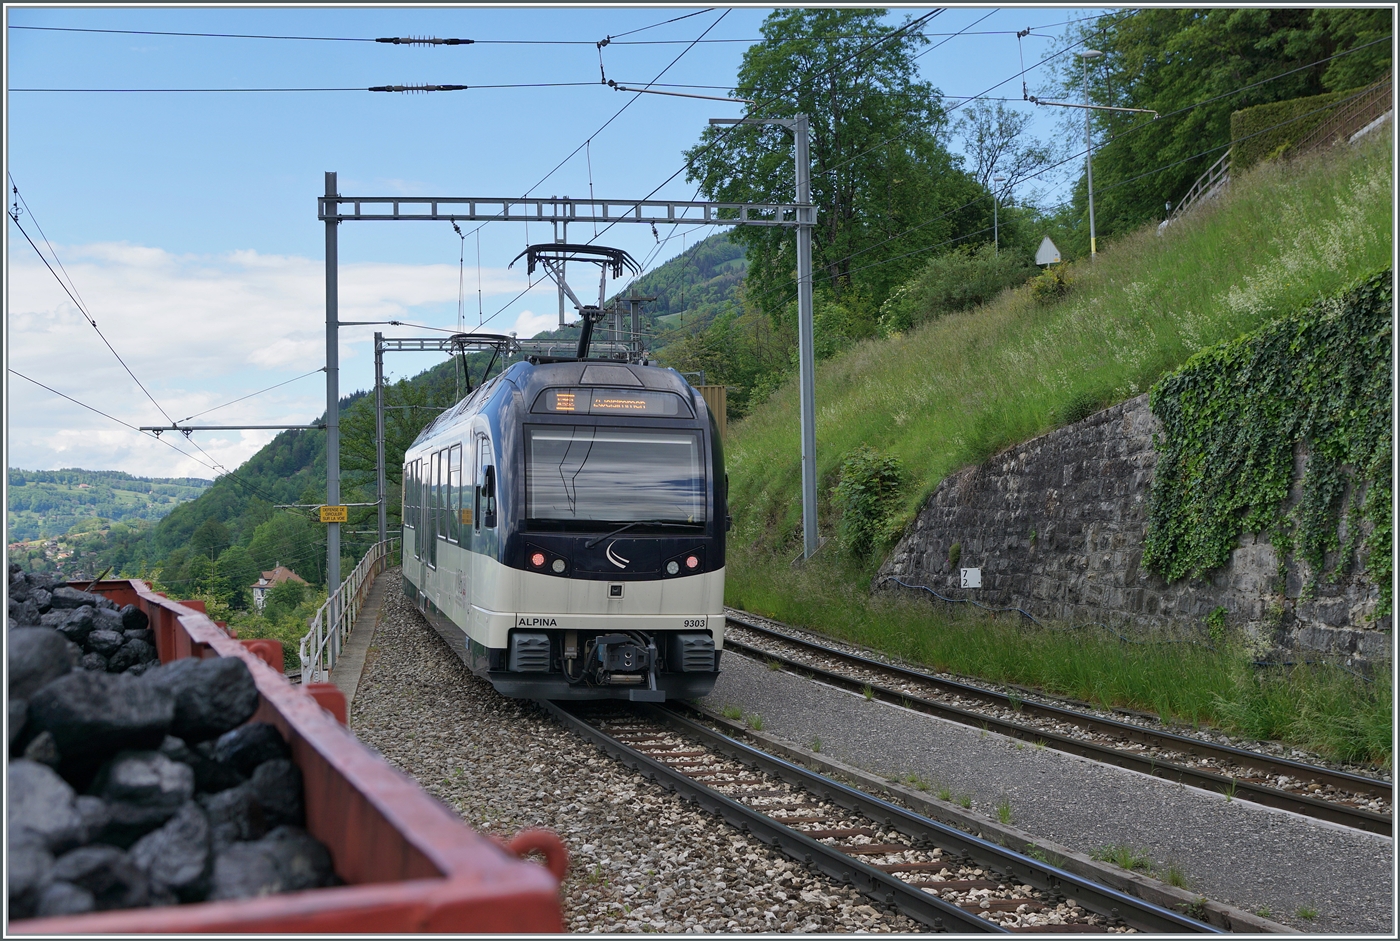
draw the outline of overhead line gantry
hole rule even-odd
[[[548,197],[401,197],[340,195],[335,171],[325,172],[325,190],[317,203],[318,219],[325,224],[327,427],[327,504],[339,504],[339,496],[338,267],[338,224],[355,221],[524,222],[549,223],[563,227],[562,243],[567,243],[568,223],[623,223],[726,226],[750,225],[792,228],[797,233],[799,340],[799,372],[801,414],[804,557],[810,557],[817,549],[813,320],[812,309],[811,232],[817,217],[810,199],[809,121],[805,114],[789,119],[711,119],[712,124],[768,124],[786,127],[794,133],[796,200],[791,203],[760,203]],[[328,523],[327,556],[328,584],[339,584],[339,523]],[[377,386],[382,389],[383,336],[376,336]],[[378,450],[383,451],[382,390],[379,399]],[[380,519],[384,521],[384,487],[380,483]]]

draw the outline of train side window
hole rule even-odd
[[[497,524],[496,495],[496,478],[494,466],[487,466],[484,476],[482,488],[482,513],[484,525],[488,528],[494,528]]]
[[[459,543],[461,536],[460,520],[462,483],[462,445],[452,445],[449,453],[447,523],[447,537],[450,542]]]
[[[435,453],[433,457],[434,465],[434,478],[433,507],[434,521],[433,532],[436,537],[445,537],[446,533],[444,514],[446,477],[444,464],[448,453],[444,450]]]
[[[478,436],[476,451],[477,485],[474,490],[475,498],[474,519],[476,531],[480,531],[483,525],[490,529],[496,527],[496,508],[495,475],[489,439],[484,436]]]

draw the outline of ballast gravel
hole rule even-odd
[[[388,591],[354,701],[350,724],[358,737],[454,809],[476,830],[506,837],[528,827],[556,829],[569,849],[573,865],[562,889],[565,927],[575,932],[830,932],[907,933],[921,931],[921,925],[778,853],[631,771],[593,746],[578,739],[531,702],[504,698],[466,668],[399,591]],[[382,575],[395,587],[400,579],[396,568]]]
[[[1329,824],[1098,763],[859,696],[731,654],[725,656],[722,675],[704,705],[716,712],[738,710],[749,723],[760,722],[765,733],[892,779],[919,783],[931,793],[996,819],[1004,813],[1011,825],[1089,855],[1117,846],[1145,856],[1159,879],[1175,866],[1190,891],[1252,911],[1305,932],[1393,934],[1393,841],[1389,838]]]

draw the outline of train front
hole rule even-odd
[[[723,638],[723,597],[727,511],[722,451],[717,429],[701,396],[673,370],[642,366],[561,363],[537,365],[523,378],[512,451],[522,460],[513,468],[518,512],[502,547],[505,564],[520,571],[518,610],[506,650],[486,676],[506,696],[560,699],[614,698],[647,701],[706,696],[716,681]]]

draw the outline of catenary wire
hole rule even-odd
[[[543,184],[568,162],[594,138],[609,126],[639,99],[642,93],[637,91],[625,104],[569,154],[522,194],[522,198],[528,197],[529,193]],[[663,76],[702,39],[727,16],[729,11],[725,10],[722,14],[707,26],[705,30],[682,51],[645,86],[649,87]],[[532,284],[504,306],[511,305],[535,285]],[[493,220],[486,220],[471,231],[478,232]],[[504,307],[482,322],[488,322],[504,311]]]
[[[92,318],[52,267],[44,255],[15,216],[11,214],[11,219],[24,236],[49,271],[95,331],[123,368],[152,403],[167,420],[173,421],[170,415],[154,398],[149,391],[113,347]]]
[[[262,390],[248,394],[207,410],[180,419],[177,423],[189,421],[194,418],[200,417],[250,398],[273,390],[282,386],[316,374],[325,372],[325,367],[321,367],[296,377],[281,382]]]
[[[9,24],[7,28],[28,31],[136,35],[206,38],[377,43],[377,38],[224,33],[60,27],[51,27]],[[523,45],[597,45],[593,40],[476,39],[470,44]],[[621,37],[710,11],[714,8],[708,8],[684,16],[610,37],[610,44],[629,45],[668,45],[683,44],[687,40],[651,40],[620,42]],[[768,39],[727,38],[702,40],[707,44],[764,43]],[[1097,18],[1090,16],[1029,28],[1033,31]],[[1015,35],[1013,30],[990,30],[975,32],[970,35]],[[815,39],[846,38],[860,38],[855,34],[836,34],[811,38]],[[922,33],[931,37],[957,34],[935,33]]]
[[[1200,152],[1189,157],[1181,159],[1100,188],[1096,188],[1096,192],[1106,192],[1121,186],[1205,156],[1231,146],[1233,141]],[[1264,134],[1313,114],[1333,109],[1365,93],[1364,88],[1348,97],[1305,113],[1301,115],[1294,116],[1259,130],[1239,140],[1246,140]],[[937,219],[925,221],[926,222],[859,251],[835,260],[834,264],[849,260],[854,257],[897,240]],[[919,249],[854,269],[847,273],[852,273],[885,264],[927,249]],[[770,289],[756,299],[761,300],[781,290],[787,290],[796,284],[795,279]],[[939,218],[944,218],[949,215],[967,208],[988,196],[979,196],[950,211]],[[1080,151],[1059,163],[1065,163],[1081,159],[1087,151]],[[1061,164],[1056,164],[1029,175],[1027,180],[1053,169]],[[1118,138],[1115,137],[1104,143],[1110,143]]]
[[[9,88],[10,92],[61,93],[236,93],[363,92],[375,90],[367,87],[246,87],[242,88]],[[559,82],[555,83],[514,83],[471,85],[442,90],[487,90],[533,88],[596,87],[596,82]]]

